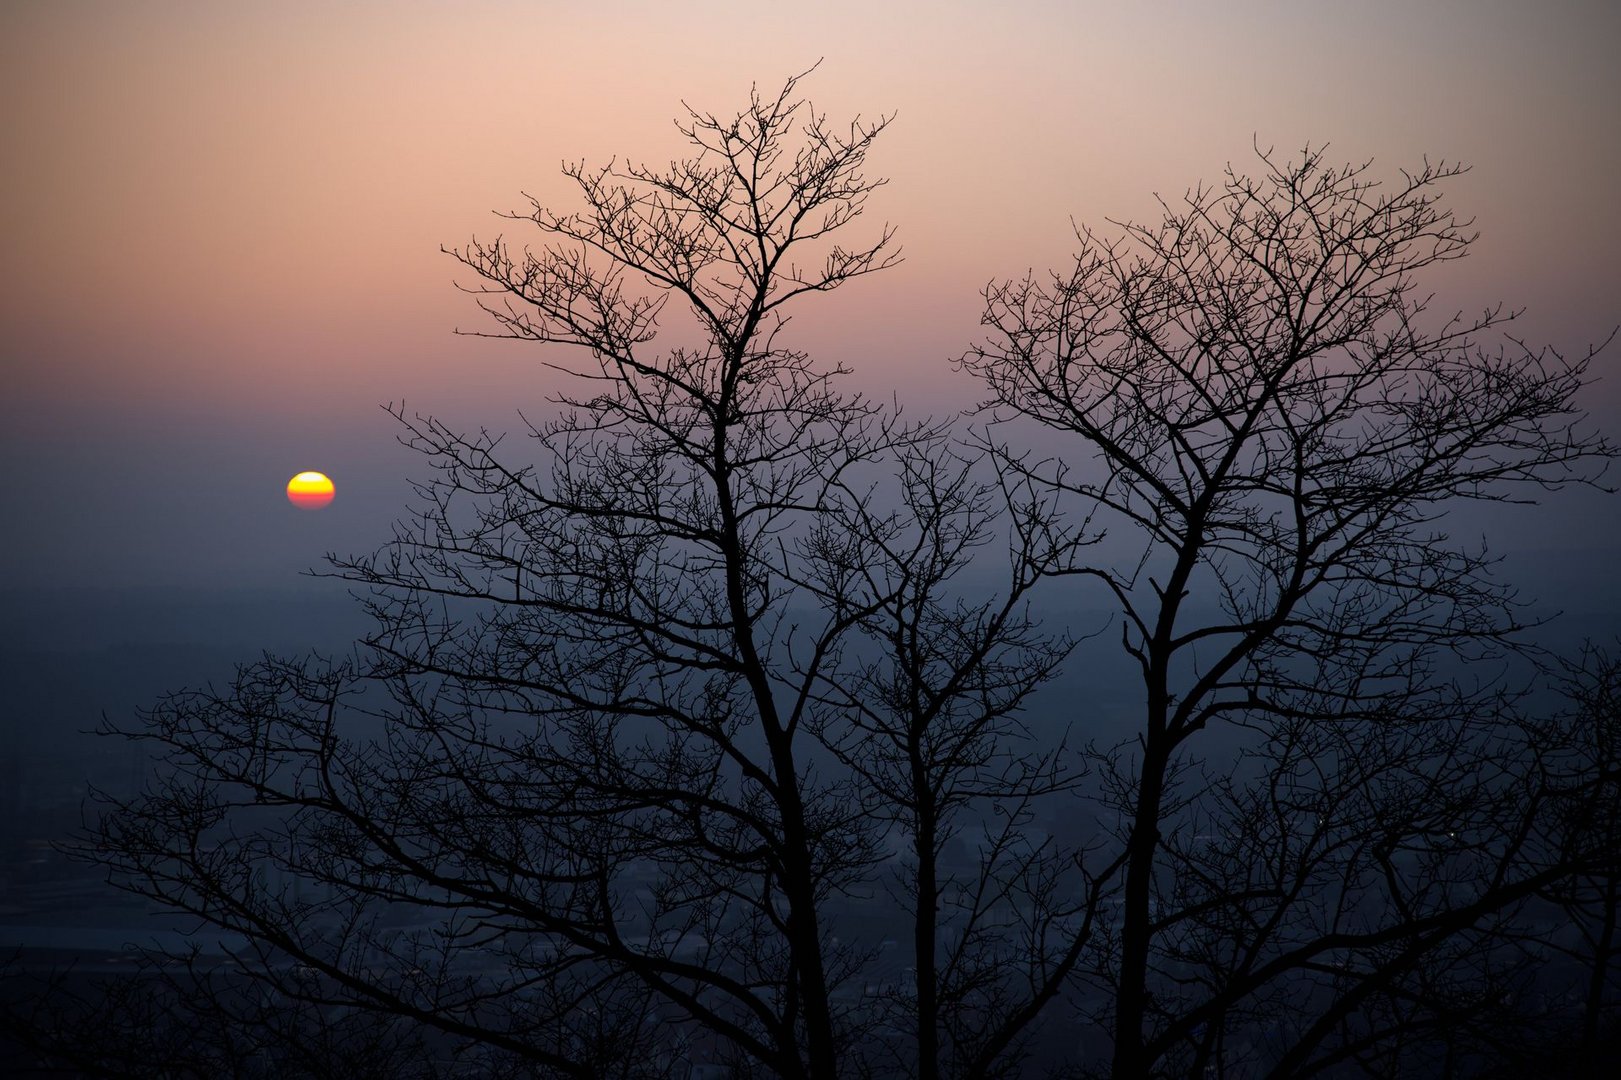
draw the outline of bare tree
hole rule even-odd
[[[506,215],[542,238],[533,251],[495,239],[452,250],[496,336],[538,344],[571,381],[547,420],[528,425],[531,453],[394,410],[432,470],[391,542],[371,556],[332,560],[376,621],[349,659],[263,659],[226,687],[174,694],[123,734],[153,743],[162,763],[139,797],[107,801],[80,848],[128,887],[217,929],[226,956],[160,958],[143,994],[123,983],[94,1001],[57,993],[24,1029],[39,1046],[89,1013],[124,1043],[80,1048],[83,1067],[114,1072],[145,1054],[172,1076],[391,1073],[681,1078],[704,1061],[746,1076],[1017,1076],[1053,1007],[1081,1008],[1110,1033],[1115,1077],[1472,1068],[1500,1049],[1512,1025],[1494,1026],[1548,953],[1528,937],[1529,913],[1552,898],[1587,919],[1590,988],[1607,984],[1614,938],[1613,767],[1601,696],[1554,720],[1537,719],[1509,679],[1521,621],[1486,552],[1450,547],[1439,521],[1456,499],[1509,500],[1596,478],[1612,447],[1583,429],[1576,401],[1591,357],[1479,344],[1513,313],[1430,322],[1421,272],[1465,254],[1473,237],[1436,200],[1455,167],[1427,165],[1388,189],[1313,152],[1165,206],[1164,222],[1106,241],[1087,231],[1072,273],[988,288],[989,341],[963,358],[990,390],[989,423],[974,443],[843,389],[844,365],[820,366],[789,344],[788,311],[898,259],[888,226],[846,247],[880,181],[863,172],[886,119],[836,126],[799,100],[794,79],[728,118],[691,110],[679,129],[696,153],[665,168],[566,166],[585,208]],[[1132,739],[1082,754],[1024,717],[1079,642],[1043,629],[1027,605],[1055,577],[1097,585],[1116,609],[1120,646],[1142,684]],[[1079,850],[1043,830],[1043,815],[1094,802],[1103,833]],[[1047,458],[1025,447],[1056,432],[1077,450]],[[1593,992],[1583,1028],[1591,1054],[1605,997]],[[187,1027],[212,1034],[209,1054],[177,1037]]]
[[[1474,318],[1431,319],[1423,272],[1466,255],[1474,235],[1439,202],[1439,189],[1461,169],[1430,163],[1385,188],[1362,166],[1334,168],[1310,150],[1287,163],[1263,152],[1259,179],[1229,171],[1222,186],[1194,188],[1155,225],[1124,225],[1113,240],[1084,229],[1071,271],[990,286],[985,293],[989,339],[962,359],[989,389],[987,447],[1009,472],[1063,500],[1126,546],[1119,564],[1086,570],[1118,610],[1120,645],[1142,681],[1134,739],[1103,759],[1106,782],[1097,789],[1119,821],[1116,933],[1091,961],[1118,1078],[1193,1072],[1247,1059],[1246,1069],[1303,1075],[1384,1043],[1371,1001],[1505,913],[1562,872],[1529,853],[1551,803],[1541,756],[1486,671],[1521,629],[1510,590],[1491,579],[1488,554],[1450,546],[1439,519],[1459,500],[1518,500],[1565,483],[1593,481],[1612,447],[1581,429],[1576,399],[1593,352],[1572,361],[1509,338],[1500,349],[1481,344],[1516,314],[1498,306]],[[1200,771],[1198,750],[1218,728],[1242,756],[1213,780]],[[1015,420],[1065,434],[1073,448],[1046,459],[1022,447]]]
[[[373,556],[335,560],[335,573],[362,588],[376,627],[348,662],[265,660],[226,688],[171,696],[128,734],[157,743],[165,765],[143,797],[108,807],[86,849],[134,889],[234,934],[237,976],[278,1000],[400,1018],[483,1071],[562,1076],[679,1076],[689,1062],[710,1061],[747,1073],[825,1078],[882,1071],[986,1077],[1013,1067],[1025,1032],[1077,962],[1085,906],[1058,898],[1066,859],[1052,842],[1026,835],[1034,804],[1073,782],[1059,751],[1020,728],[1019,711],[1070,648],[1023,613],[1034,583],[1071,565],[1080,536],[1057,525],[1044,495],[957,458],[942,425],[913,422],[839,386],[843,366],[821,367],[785,343],[788,305],[895,264],[890,228],[850,247],[842,238],[881,183],[862,171],[886,119],[838,127],[797,99],[793,80],[730,118],[693,111],[679,129],[697,153],[666,168],[567,166],[585,209],[560,215],[537,204],[510,219],[542,235],[536,251],[495,239],[452,251],[498,335],[549,346],[583,391],[558,397],[556,418],[532,426],[534,464],[485,433],[466,436],[430,419],[395,413],[434,471],[393,541]],[[886,953],[881,934],[839,933],[831,915],[883,896],[900,889],[910,971]],[[971,597],[950,591],[968,558],[993,542],[1007,547],[1006,586]],[[955,832],[993,818],[1005,815],[945,874],[938,855]],[[684,343],[654,348],[668,308]],[[209,1002],[216,1014],[238,1000],[245,1025],[262,994]]]
[[[1092,904],[1073,873],[1073,853],[1033,826],[1037,809],[1082,780],[1068,770],[1063,742],[1031,734],[1017,718],[1029,693],[1052,676],[1073,642],[1043,636],[1022,605],[1042,579],[1066,572],[1086,537],[1057,527],[1049,507],[1023,490],[974,484],[968,464],[919,455],[905,462],[901,520],[914,524],[898,530],[895,514],[852,531],[836,581],[855,577],[870,612],[859,627],[868,647],[823,675],[817,697],[834,723],[818,722],[819,737],[860,781],[868,821],[885,823],[905,844],[905,859],[889,885],[890,896],[910,918],[915,969],[896,1001],[913,1036],[900,1043],[886,1075],[990,1077],[1019,1065],[1018,1042],[1072,973],[1089,937]],[[999,597],[974,603],[946,591],[1003,517],[1012,519],[1011,576]],[[955,840],[962,856],[946,857]]]

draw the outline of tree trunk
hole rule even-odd
[[[1603,1006],[1604,993],[1611,958],[1613,954],[1617,919],[1617,905],[1621,900],[1621,881],[1613,874],[1605,879],[1602,923],[1589,976],[1588,992],[1584,1012],[1580,1060],[1587,1065],[1597,1067],[1601,1064],[1598,1046],[1598,1028]]]
[[[922,1080],[937,1080],[939,1073],[938,987],[935,960],[938,913],[938,897],[935,807],[927,800],[927,776],[921,776],[921,765],[914,756],[914,789],[919,795],[918,822],[915,846],[918,859],[914,940],[915,985],[917,996],[918,1077]]]
[[[1144,1023],[1147,1005],[1147,971],[1150,946],[1151,896],[1166,764],[1168,760],[1162,726],[1153,723],[1145,747],[1135,815],[1128,843],[1128,859],[1122,914],[1121,960],[1117,989],[1113,1066],[1111,1076],[1117,1080],[1139,1080],[1149,1073],[1144,1043]]]

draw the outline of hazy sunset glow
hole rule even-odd
[[[720,113],[822,59],[803,91],[830,118],[896,114],[868,164],[887,179],[849,239],[893,223],[905,261],[892,271],[798,306],[786,338],[821,362],[847,364],[861,388],[920,413],[952,412],[977,400],[973,380],[950,364],[979,333],[980,291],[987,281],[1060,266],[1073,249],[1072,225],[1155,217],[1156,201],[1251,163],[1256,142],[1288,154],[1309,143],[1392,179],[1427,156],[1471,164],[1446,197],[1483,235],[1470,257],[1436,277],[1447,313],[1505,301],[1528,310],[1517,331],[1577,354],[1614,328],[1621,289],[1621,218],[1612,207],[1621,149],[1611,105],[1621,98],[1621,6],[1575,0],[1535,5],[1494,0],[1359,5],[1240,3],[776,4],[593,4],[24,3],[0,5],[0,135],[7,149],[0,332],[6,376],[0,420],[8,458],[27,479],[14,496],[48,511],[4,548],[4,580],[283,580],[321,558],[325,547],[279,534],[251,480],[307,454],[342,471],[348,488],[343,543],[358,551],[382,540],[420,463],[396,445],[385,402],[494,432],[518,429],[518,410],[541,420],[561,383],[544,348],[453,335],[486,328],[441,249],[503,232],[521,244],[534,239],[490,212],[526,206],[523,192],[562,212],[578,209],[578,192],[558,174],[561,161],[667,161],[687,152],[672,125],[684,102]],[[1593,401],[1616,416],[1619,379],[1605,378]],[[319,396],[265,393],[270,384],[321,385]]]

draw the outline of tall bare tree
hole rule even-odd
[[[1466,254],[1475,236],[1438,198],[1459,167],[1430,163],[1384,187],[1362,166],[1332,167],[1310,150],[1286,162],[1264,153],[1256,179],[1230,170],[1221,186],[1194,188],[1152,225],[1124,225],[1113,239],[1083,229],[1074,267],[1058,275],[994,284],[985,292],[988,340],[962,358],[989,390],[989,448],[1004,466],[1129,545],[1119,564],[1087,570],[1119,613],[1120,646],[1141,680],[1132,742],[1105,758],[1107,808],[1119,818],[1116,934],[1092,962],[1117,1078],[1176,1073],[1239,1059],[1238,1036],[1277,1044],[1251,1047],[1247,1068],[1306,1073],[1376,1037],[1365,1001],[1534,892],[1560,871],[1526,855],[1549,799],[1535,783],[1540,756],[1489,692],[1468,684],[1520,629],[1511,591],[1489,577],[1490,557],[1449,544],[1440,519],[1461,500],[1514,500],[1597,476],[1612,447],[1582,429],[1577,399],[1592,353],[1571,360],[1500,335],[1513,311],[1433,319],[1423,274]],[[1218,728],[1244,758],[1214,783],[1199,773],[1199,749]],[[1065,434],[1069,447],[1048,458],[1029,451],[1015,421]],[[1240,1025],[1289,998],[1289,1028]]]
[[[882,181],[864,175],[866,156],[887,120],[836,126],[799,100],[793,80],[731,117],[693,111],[679,129],[697,152],[665,168],[567,166],[585,209],[562,215],[536,204],[510,218],[543,238],[533,251],[496,238],[451,251],[498,335],[543,345],[583,390],[558,397],[556,418],[531,426],[535,457],[399,410],[405,440],[434,467],[393,541],[373,556],[335,561],[335,573],[362,588],[376,625],[349,662],[264,661],[227,688],[172,696],[129,734],[158,743],[165,766],[145,796],[110,807],[86,848],[133,888],[240,937],[238,977],[287,1000],[404,1018],[488,1068],[564,1076],[667,1076],[694,1060],[733,1065],[742,1073],[828,1078],[880,1070],[988,1077],[1013,1067],[1029,1026],[1075,965],[1077,905],[1056,899],[1064,856],[1027,833],[1033,805],[1071,783],[1059,750],[1020,729],[1019,711],[1070,648],[1023,614],[1035,582],[1068,568],[1083,537],[1056,524],[1044,495],[957,458],[943,426],[913,422],[839,386],[844,366],[819,366],[785,342],[789,306],[895,264],[892,230],[844,241]],[[912,964],[898,963],[879,932],[841,933],[829,917],[888,891],[906,896],[895,923]],[[971,597],[951,591],[968,558],[994,541],[1008,550],[1006,585]],[[993,805],[1008,815],[946,873],[938,856],[953,834],[991,818]],[[996,967],[1022,937],[1053,938],[1011,973]],[[250,1026],[265,995],[211,995]]]

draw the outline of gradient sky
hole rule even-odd
[[[497,430],[517,427],[516,407],[538,416],[557,379],[532,346],[452,336],[483,325],[440,247],[498,231],[489,211],[521,206],[524,191],[561,210],[575,206],[557,168],[563,159],[664,161],[684,151],[670,123],[685,101],[721,113],[823,58],[803,91],[832,117],[897,113],[870,164],[890,181],[870,210],[898,227],[906,263],[800,307],[794,327],[812,354],[854,365],[864,386],[931,410],[968,403],[975,387],[949,364],[977,334],[980,287],[989,279],[1062,264],[1071,249],[1070,221],[1152,217],[1154,200],[1253,161],[1252,142],[1288,150],[1327,143],[1334,161],[1371,159],[1387,177],[1427,156],[1472,164],[1448,196],[1482,233],[1473,256],[1433,281],[1448,312],[1501,300],[1530,309],[1518,332],[1576,353],[1621,323],[1621,64],[1621,6],[1612,2],[1148,3],[816,3],[87,3],[10,1],[0,7],[0,147],[4,147],[0,431],[6,461],[8,526],[0,534],[0,584],[193,587],[284,584],[328,550],[367,551],[383,540],[418,462],[394,444],[384,401]],[[1504,518],[1510,546],[1612,549],[1620,499],[1558,498],[1542,516]],[[307,468],[331,474],[339,498],[321,513],[298,513],[281,495],[288,476]],[[1609,432],[1621,435],[1621,343],[1608,352],[1589,404]]]

